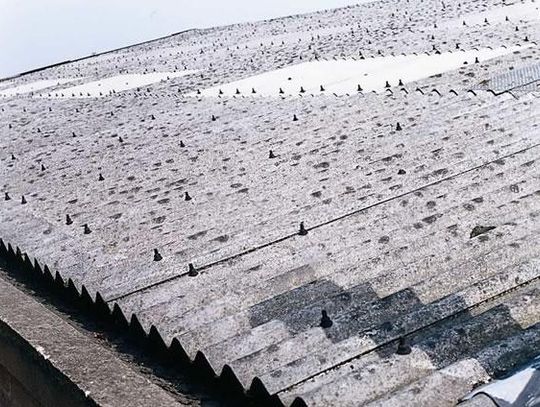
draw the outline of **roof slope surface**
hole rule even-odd
[[[118,309],[148,332],[154,326],[167,344],[177,340],[190,358],[203,360],[217,373],[232,376],[245,388],[266,392],[284,405],[453,405],[476,386],[538,354],[540,339],[540,266],[539,262],[540,188],[540,117],[537,69],[538,10],[535,2],[504,4],[494,1],[382,1],[276,20],[194,31],[13,79],[1,87],[0,183],[6,198],[0,205],[0,238],[82,290]],[[362,72],[354,73],[357,85],[331,92],[332,82],[296,91],[276,85],[275,97],[240,91],[206,96],[204,91],[303,62],[329,60],[360,60],[401,55],[459,53],[478,49],[479,56],[454,69],[411,82],[384,77],[380,92],[362,92]],[[123,83],[98,95],[95,82],[113,76],[162,72],[159,82]],[[5,90],[63,77],[74,81],[25,93]],[[480,59],[482,49],[511,49],[491,59]],[[502,78],[518,68],[528,73]],[[92,94],[81,87],[92,82]],[[289,79],[301,84],[302,76]]]

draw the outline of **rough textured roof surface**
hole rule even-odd
[[[24,253],[43,270],[108,307],[148,333],[159,333],[165,344],[178,343],[187,355],[254,392],[270,395],[276,403],[316,406],[453,405],[477,386],[535,356],[540,350],[540,127],[540,103],[537,88],[517,93],[488,88],[492,79],[538,63],[539,12],[536,2],[382,0],[345,8],[268,21],[187,32],[142,45],[62,65],[0,83],[0,153],[0,186],[7,199],[0,202],[2,252]],[[357,59],[405,54],[429,54],[517,46],[521,49],[489,60],[466,61],[462,67],[406,84],[393,80],[379,92],[362,92],[361,81],[347,93],[335,95],[324,87],[266,97],[242,93],[205,97],[196,92],[306,61]],[[79,85],[119,75],[154,73],[191,72],[148,85],[88,96]],[[8,91],[37,81],[72,78],[72,82],[24,93]]]

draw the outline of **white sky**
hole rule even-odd
[[[0,77],[4,77],[23,71],[57,62],[123,46],[191,28],[200,28],[239,22],[258,20],[347,5],[357,3],[353,0],[148,0],[0,0]]]

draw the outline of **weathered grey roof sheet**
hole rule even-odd
[[[190,92],[314,58],[347,58],[395,53],[453,51],[457,41],[463,49],[514,45],[535,40],[539,32],[537,21],[504,21],[462,25],[468,14],[506,7],[493,1],[396,1],[383,1],[283,19],[195,31],[12,80],[16,84],[51,76],[97,78],[125,72],[196,70],[200,73],[98,98],[63,99],[58,88],[31,95],[0,99],[2,189],[13,199],[0,203],[0,236],[5,251],[18,248],[77,288],[102,301],[145,330],[156,329],[167,345],[177,341],[188,356],[237,381],[243,388],[267,394],[285,405],[452,405],[476,386],[538,353],[540,337],[539,257],[540,171],[539,98],[535,91],[519,94],[489,92],[480,85],[538,58],[537,46],[377,93],[286,95],[274,98],[240,96],[213,98],[185,96]],[[307,233],[299,234],[301,221]],[[92,233],[83,234],[84,223]]]

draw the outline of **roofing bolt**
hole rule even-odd
[[[391,87],[388,81],[386,81],[385,88],[390,88]]]
[[[507,15],[505,18],[506,23],[507,22],[509,21],[509,17]]]
[[[122,137],[120,136],[118,140],[119,140],[120,144],[121,143],[124,141]]]
[[[189,263],[188,270],[188,276],[193,277],[197,276],[199,274],[192,263]]]
[[[280,86],[279,90],[279,94],[284,94],[284,92],[282,88]]]
[[[270,150],[269,153],[269,158],[271,159],[276,158],[276,157],[272,150]]]
[[[300,91],[300,93],[305,93],[305,88],[304,90],[303,86],[301,86]]]
[[[237,87],[236,89],[236,93],[235,91],[236,95],[240,95],[241,93],[239,89]]]
[[[321,313],[322,315],[320,323],[320,327],[324,329],[326,329],[330,328],[333,324],[332,320],[329,317],[326,310],[322,310]]]
[[[199,95],[201,94],[200,88],[199,90],[198,88],[196,93]]]
[[[161,261],[162,259],[162,257],[158,250],[159,249],[154,249],[154,256],[153,260],[156,261]]]
[[[399,79],[398,87],[399,86],[404,86],[404,85],[401,79]]]
[[[216,119],[215,115],[212,115],[211,117],[211,121],[216,121]]]
[[[9,192],[5,192],[5,201],[11,200],[11,198],[8,193]]]
[[[10,129],[12,129],[12,125],[10,122],[8,125],[9,130]]]
[[[519,28],[517,25],[515,28],[516,33],[518,30],[519,32]]]
[[[223,92],[220,88],[218,93],[220,94],[218,95],[223,95]]]
[[[41,164],[41,171],[45,171],[46,169],[47,168],[43,165],[45,164]]]
[[[180,143],[180,147],[183,147],[181,148],[185,147],[185,145],[183,141],[181,139]]]
[[[323,85],[320,85],[320,91],[323,92],[325,91],[325,87],[324,89]]]
[[[151,120],[155,120],[155,116],[152,114],[150,117]]]
[[[99,177],[98,180],[100,181],[104,181],[104,178],[101,173],[99,173]]]
[[[525,36],[524,41],[526,42],[530,41],[529,40],[528,36]]]
[[[16,158],[14,154],[12,152],[11,156],[11,160],[15,160]]]
[[[252,89],[251,93],[254,94],[256,93],[255,88],[252,88]]]
[[[363,90],[360,84],[358,84],[357,87],[357,91],[359,92],[363,91]]]
[[[41,130],[38,126],[37,131],[37,133],[41,133]]]
[[[89,234],[91,233],[91,229],[89,228],[88,224],[84,224],[83,226],[84,230],[84,234]]]
[[[406,174],[406,171],[404,169],[400,169],[398,172],[398,175],[402,175]]]
[[[479,59],[477,56],[475,59],[475,63],[478,64],[479,63]]]
[[[396,131],[402,131],[402,128],[399,122],[398,122],[396,126]]]
[[[396,353],[399,355],[407,355],[411,353],[411,348],[404,337],[403,339],[403,337],[399,339],[398,345]]]
[[[293,121],[298,121],[298,119],[295,113],[293,116]]]
[[[185,195],[185,201],[190,201],[192,199],[188,192],[186,190]]]
[[[24,195],[22,195],[21,202],[21,204],[25,204],[27,203],[26,199]]]
[[[308,234],[308,232],[304,225],[304,222],[300,222],[300,225],[298,234],[302,236],[304,236]]]
[[[74,222],[73,221],[68,213],[67,215],[66,213],[66,225],[70,225]]]

